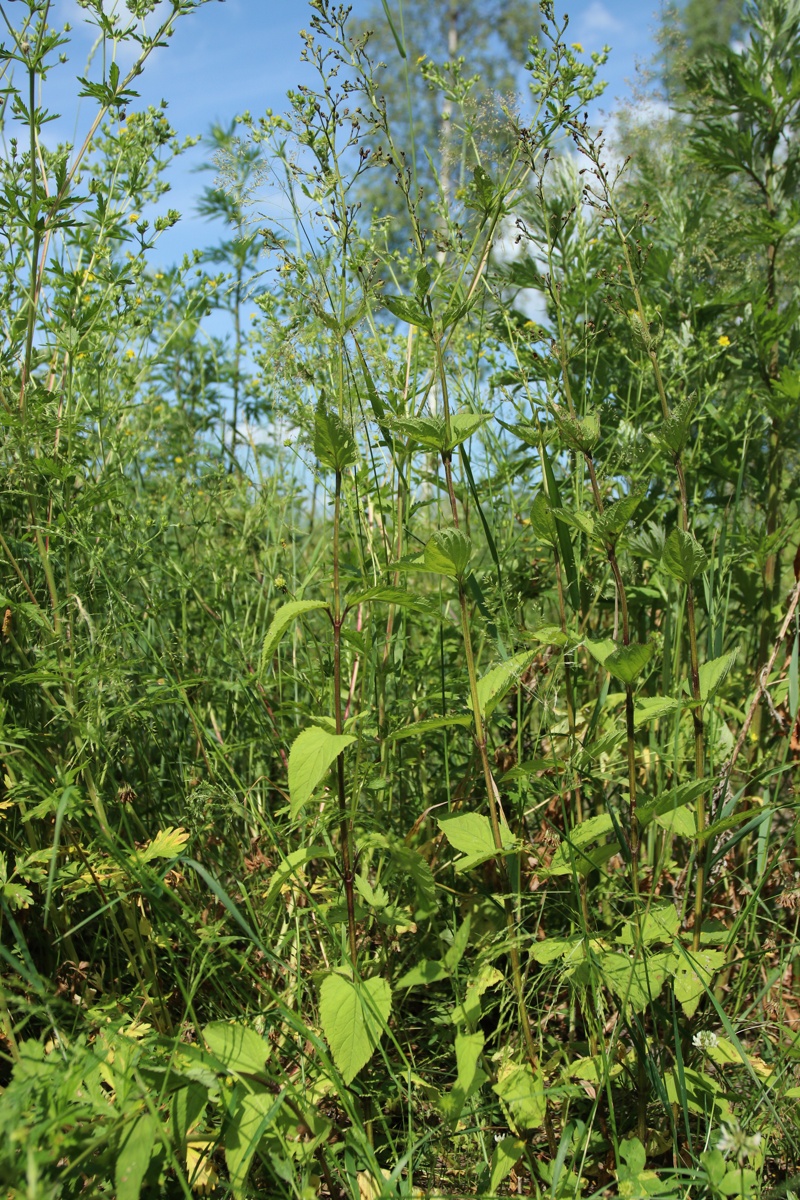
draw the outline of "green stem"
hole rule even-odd
[[[470,621],[465,588],[459,580],[459,601],[462,632],[473,713],[473,735],[481,761],[487,795],[493,839],[497,850],[506,891],[503,900],[509,939],[509,950],[514,986],[526,1052],[532,1067],[536,1069],[538,1065],[538,1054],[525,1003],[524,984],[520,961],[516,915],[510,897],[510,879],[502,853],[504,848],[495,785],[489,761],[485,731],[477,686],[477,674],[472,647]],[[441,382],[443,409],[447,443],[450,439],[451,425],[448,396],[441,342],[438,338],[435,343],[437,363]],[[452,477],[452,454],[446,450],[442,455],[454,527],[459,528],[459,515]]]
[[[337,788],[340,824],[342,863],[342,876],[345,890],[348,919],[348,934],[350,955],[354,974],[357,970],[357,951],[352,843],[352,825],[347,804],[344,768],[344,752],[337,756]],[[336,734],[341,735],[343,731],[343,723],[341,697],[341,630],[344,618],[341,609],[339,557],[342,473],[337,469],[335,478],[333,549],[334,599],[333,631],[334,635],[334,708]]]
[[[462,631],[472,704],[474,727],[473,734],[480,757],[488,800],[491,825],[494,843],[500,856],[504,850],[496,791],[496,787],[489,762],[486,738],[477,686],[477,675],[472,647],[469,615],[465,589],[463,583],[459,583],[459,599]],[[524,993],[524,986],[519,953],[516,915],[509,895],[510,881],[504,858],[500,857],[501,871],[507,891],[503,899],[509,939],[509,949],[514,985],[525,1046],[531,1066],[536,1069],[538,1065],[538,1053],[529,1020]]]
[[[576,743],[576,728],[572,674],[565,650],[564,665],[567,716],[570,744],[570,759],[573,759]],[[554,545],[553,550],[557,587],[560,621],[562,632],[566,634],[567,630],[566,609],[561,562],[557,548]],[[579,772],[573,763],[573,794],[575,802],[575,819],[579,825],[583,820],[583,805]],[[583,889],[583,904],[585,910],[585,888]]]

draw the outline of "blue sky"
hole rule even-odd
[[[280,112],[286,107],[285,92],[303,79],[298,31],[309,22],[310,10],[305,0],[212,0],[181,21],[168,48],[156,51],[136,85],[142,96],[135,106],[167,99],[169,118],[181,137],[205,133],[213,121],[226,123],[245,109],[258,116],[268,107]],[[613,50],[604,73],[610,83],[600,107],[610,109],[628,94],[638,61],[646,63],[653,52],[657,0],[570,0],[557,4],[557,11],[570,13],[569,39],[580,42],[587,53],[609,43]],[[76,101],[75,75],[83,74],[93,38],[77,0],[54,0],[52,14],[55,25],[69,19],[73,26],[68,65],[53,72],[46,86],[45,103],[63,115],[49,136],[72,139],[92,114],[91,101]],[[181,211],[183,220],[161,239],[153,261],[162,263],[179,261],[185,251],[215,241],[215,231],[193,211],[201,187],[212,182],[213,175],[195,173],[204,153],[198,148],[181,157],[169,171],[172,194],[167,202]],[[354,0],[355,15],[367,12],[370,0]],[[390,7],[396,10],[400,0],[390,0]],[[122,57],[121,68],[130,64]]]

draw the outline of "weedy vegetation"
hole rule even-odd
[[[163,170],[182,148],[162,108],[143,108],[135,88],[153,50],[201,15],[202,0],[79,0],[98,40],[75,94],[93,113],[82,143],[53,145],[47,92],[69,44],[50,0],[1,3],[3,75],[0,613],[2,617],[0,864],[0,1182],[8,1198],[254,1196],[372,1200],[418,1196],[790,1197],[800,1193],[800,831],[798,816],[800,588],[799,439],[800,5],[794,0],[752,0],[739,48],[718,47],[683,70],[669,115],[616,122],[613,139],[589,122],[606,58],[570,43],[566,20],[544,0],[517,101],[485,89],[463,59],[409,54],[402,3],[383,3],[392,57],[381,65],[368,32],[330,0],[312,0],[301,42],[307,83],[290,93],[287,114],[245,115],[209,136],[216,182],[204,190],[200,212],[226,220],[228,238],[168,271],[151,265],[154,243],[179,217],[167,204]],[[389,77],[433,98],[444,130],[437,145],[415,140],[413,122],[381,89]],[[281,221],[258,210],[265,187],[284,194]]]

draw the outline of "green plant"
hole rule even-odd
[[[4,50],[17,137],[2,165],[6,211],[3,460],[0,871],[0,1179],[10,1195],[378,1197],[453,1195],[769,1196],[788,1193],[797,1160],[798,830],[794,781],[798,711],[797,477],[794,150],[797,21],[765,0],[748,11],[752,43],[717,55],[680,91],[692,136],[670,117],[657,132],[622,127],[638,151],[630,163],[587,121],[605,51],[587,56],[547,4],[527,55],[528,101],[492,105],[492,136],[479,136],[470,67],[425,61],[434,111],[451,104],[450,157],[462,175],[415,171],[421,149],[382,90],[367,34],[327,0],[313,0],[301,50],[315,76],[290,94],[290,110],[215,130],[223,171],[202,205],[231,222],[232,238],[171,270],[151,271],[147,252],[177,214],[161,211],[163,163],[180,148],[161,111],[137,112],[133,84],[109,66],[126,41],[147,53],[194,4],[179,3],[154,32],[152,5],[129,3],[125,20],[88,5],[107,56],[80,86],[99,106],[87,146],[48,150],[29,93],[64,45],[41,0],[27,0]],[[251,190],[263,174],[285,190],[288,221],[255,231]],[[391,42],[406,70],[413,14],[387,1]],[[206,316],[222,306],[233,320],[233,342],[207,334]],[[247,442],[241,418],[261,415],[268,433]],[[244,334],[244,296],[258,312]]]

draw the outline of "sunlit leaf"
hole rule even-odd
[[[291,813],[293,818],[311,797],[319,784],[325,779],[330,768],[340,754],[357,739],[351,735],[338,735],[316,726],[311,726],[298,735],[291,747],[288,765],[288,779],[291,802]]]
[[[332,973],[324,979],[320,989],[320,1022],[335,1063],[345,1082],[349,1084],[370,1059],[386,1028],[391,1009],[391,989],[384,979],[376,977],[357,983],[337,973]]]

